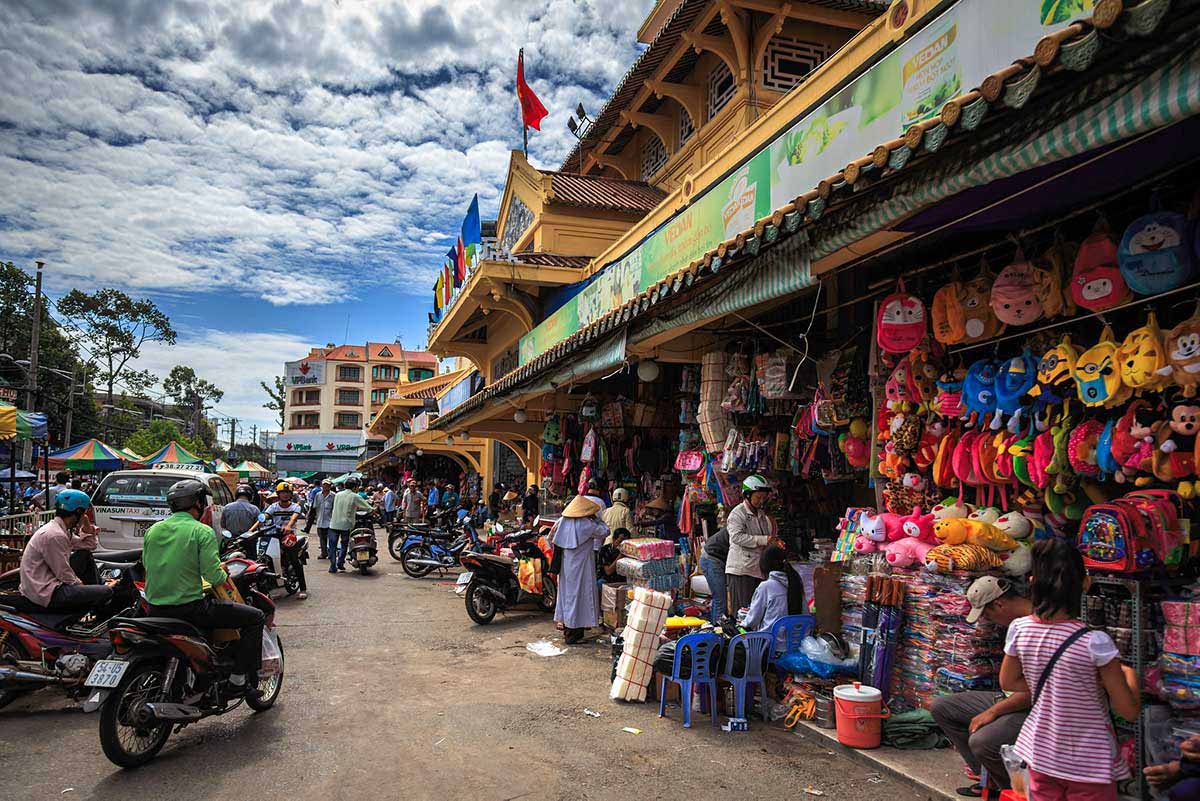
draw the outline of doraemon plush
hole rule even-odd
[[[1121,272],[1128,286],[1137,294],[1152,295],[1175,289],[1187,283],[1194,273],[1194,261],[1188,237],[1188,220],[1183,214],[1167,211],[1155,210],[1130,224],[1124,234],[1118,249],[1118,260]],[[1151,206],[1158,206],[1156,197]]]

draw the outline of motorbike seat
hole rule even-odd
[[[93,557],[96,562],[116,563],[133,563],[139,561],[142,556],[142,548],[113,551],[102,551],[98,550],[93,552]]]
[[[202,638],[204,634],[192,624],[176,618],[156,617],[142,617],[138,618],[116,617],[110,621],[110,626],[122,625],[140,629],[148,634],[163,635],[180,634]]]
[[[473,555],[477,558],[495,563],[507,567],[511,567],[513,563],[513,559],[495,554],[482,553]]]

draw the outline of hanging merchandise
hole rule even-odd
[[[1169,415],[1159,429],[1156,437],[1157,447],[1153,455],[1153,473],[1161,481],[1168,483],[1178,483],[1177,490],[1182,497],[1190,499],[1196,495],[1196,485],[1190,480],[1196,473],[1196,461],[1197,435],[1200,431],[1200,402],[1180,396],[1168,403]]]
[[[1116,351],[1116,361],[1119,366],[1122,383],[1135,390],[1158,390],[1164,387],[1168,379],[1160,373],[1167,364],[1163,335],[1159,328],[1155,314],[1151,310],[1144,325],[1128,334]]]
[[[981,264],[981,274],[965,284],[962,299],[965,321],[964,328],[965,334],[960,343],[969,344],[996,337],[1004,328],[993,312],[990,302],[991,287],[994,279],[984,260]]]
[[[1111,448],[1114,461],[1119,465],[1115,475],[1116,480],[1120,482],[1130,481],[1141,485],[1149,482],[1152,473],[1156,434],[1165,414],[1162,404],[1139,399],[1132,402],[1114,425]]]
[[[993,420],[992,427],[997,430],[1002,424],[1002,417],[1007,414],[1010,419],[1009,430],[1014,433],[1019,429],[1021,421],[1022,400],[1035,385],[1038,371],[1037,362],[1027,349],[1021,355],[1005,361],[1001,366],[995,381],[996,409],[997,414]]]
[[[979,419],[994,412],[996,407],[996,396],[995,387],[997,371],[996,363],[990,359],[981,359],[972,364],[968,369],[963,385],[963,402],[968,413],[973,417]]]
[[[1194,396],[1200,383],[1200,305],[1193,316],[1171,329],[1166,336],[1165,347],[1169,365],[1163,368],[1162,373],[1169,376],[1182,390],[1185,396],[1190,397]]]
[[[1018,249],[1014,262],[1003,268],[992,286],[990,298],[991,307],[997,318],[1003,323],[1013,325],[1027,325],[1041,318],[1043,313],[1043,308],[1036,291],[1035,271],[1033,265],[1026,259],[1022,250]]]
[[[1043,315],[1047,318],[1054,318],[1063,315],[1070,316],[1076,314],[1076,307],[1065,287],[1066,264],[1071,263],[1074,246],[1067,245],[1056,232],[1054,244],[1037,260],[1034,268],[1035,282],[1035,291],[1042,306]]]
[[[926,329],[926,315],[924,305],[920,298],[905,291],[903,279],[899,279],[897,292],[886,297],[880,304],[876,322],[876,336],[878,345],[886,352],[896,354],[905,354],[917,347],[925,337]]]
[[[780,399],[788,396],[788,384],[790,373],[786,357],[780,352],[759,354],[755,358],[756,372],[759,391],[764,399]]]
[[[1122,383],[1119,363],[1117,359],[1117,347],[1111,327],[1105,326],[1098,343],[1080,354],[1075,363],[1073,374],[1077,387],[1078,398],[1088,407],[1110,406],[1123,401],[1129,390]]]
[[[956,278],[936,292],[933,298],[931,308],[931,319],[932,330],[935,340],[946,345],[952,345],[961,342],[966,335],[966,314],[962,299],[965,292],[964,284]]]
[[[587,464],[596,461],[598,448],[598,436],[594,427],[590,427],[583,440],[580,450],[580,462]]]
[[[600,405],[598,400],[589,392],[584,398],[579,408],[578,414],[580,421],[593,422],[598,421],[600,414]]]
[[[1060,342],[1045,353],[1039,361],[1036,382],[1027,394],[1034,399],[1034,414],[1039,430],[1044,430],[1048,422],[1046,418],[1051,408],[1059,406],[1070,397],[1074,397],[1078,393],[1074,381],[1074,368],[1079,355],[1068,335],[1064,335]]]
[[[1128,302],[1131,296],[1118,265],[1117,248],[1110,237],[1106,223],[1100,218],[1094,231],[1080,246],[1074,265],[1071,282],[1071,291],[1074,302],[1079,306],[1093,312],[1100,312]]]
[[[543,430],[541,439],[544,444],[557,446],[563,443],[561,424],[558,414],[551,414],[548,417]]]
[[[1151,197],[1149,213],[1130,224],[1123,235],[1118,252],[1118,259],[1121,273],[1129,287],[1138,294],[1152,295],[1176,289],[1191,280],[1195,268],[1189,233],[1190,227],[1187,218],[1182,214],[1161,209],[1160,197],[1156,194]]]

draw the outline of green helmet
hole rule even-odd
[[[748,477],[741,484],[743,494],[749,494],[761,491],[770,491],[772,486],[761,476],[756,474]]]

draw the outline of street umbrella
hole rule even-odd
[[[225,472],[234,472],[234,468],[222,459],[218,458],[213,461],[213,470],[218,473]]]
[[[331,480],[332,484],[339,485],[352,478],[360,479],[364,476],[361,472],[353,471],[341,475]]]
[[[119,452],[97,439],[93,438],[49,454],[49,468],[57,470],[66,469],[87,472],[120,470],[126,461]]]
[[[270,475],[269,471],[257,463],[252,461],[244,461],[235,468],[240,478],[264,478]]]
[[[204,461],[188,451],[173,440],[155,453],[141,461],[146,466],[152,466],[161,463],[188,464],[200,464]]]
[[[43,440],[47,438],[48,434],[47,420],[45,414],[18,410],[16,424],[18,438],[25,440]]]
[[[19,481],[24,480],[36,479],[38,476],[35,474],[21,469],[17,469],[15,474],[15,480]],[[14,479],[10,474],[9,468],[0,469],[0,480],[7,482]]]
[[[126,446],[115,450],[127,463],[127,467],[134,468],[142,466],[144,458]]]
[[[0,440],[9,440],[15,438],[17,434],[17,409],[13,406],[0,404]]]

